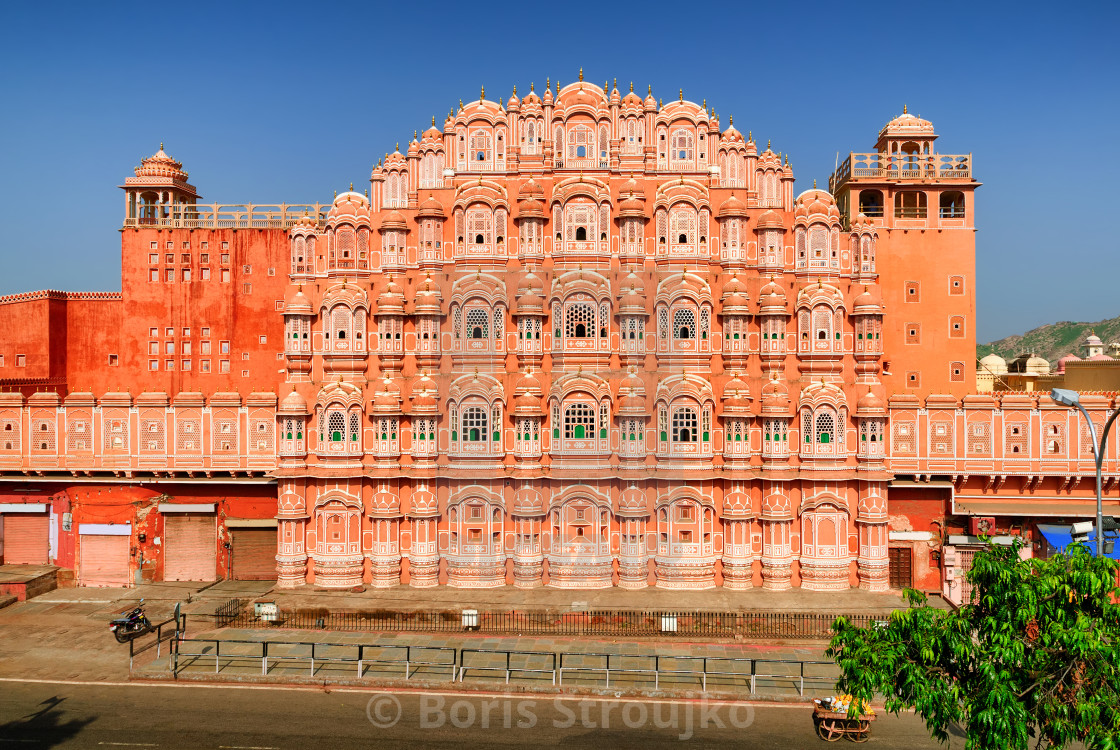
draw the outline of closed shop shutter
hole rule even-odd
[[[4,539],[4,552],[3,563],[8,564],[48,565],[49,529],[49,516],[45,513],[33,514],[5,514],[3,527]]]
[[[216,520],[214,514],[165,514],[164,521],[164,581],[216,581]]]
[[[80,552],[79,585],[87,587],[103,587],[126,586],[130,583],[129,566],[130,537],[122,535],[104,535],[82,534],[79,541]]]
[[[277,530],[273,528],[230,528],[232,539],[232,577],[236,580],[277,580],[277,566],[275,557],[277,552]]]
[[[901,589],[913,587],[912,572],[912,550],[907,547],[893,547],[888,549],[889,555],[889,586],[893,589]]]

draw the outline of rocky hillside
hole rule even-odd
[[[1105,344],[1120,340],[1120,317],[1092,323],[1065,321],[1041,326],[1021,335],[1015,335],[977,346],[977,357],[980,358],[993,352],[1009,360],[1025,352],[1030,352],[1054,362],[1065,354],[1072,353],[1082,356],[1080,345],[1091,331],[1095,331]]]

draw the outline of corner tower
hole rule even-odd
[[[196,204],[199,196],[194,186],[188,183],[188,173],[182,169],[182,163],[175,160],[165,152],[163,142],[157,153],[142,160],[141,166],[134,168],[135,176],[127,178],[121,187],[126,192],[126,203],[125,226],[140,226],[162,224],[169,220],[179,219],[186,220],[191,212],[187,207]]]
[[[835,195],[846,225],[874,224],[880,237],[877,262],[885,308],[883,324],[884,380],[888,393],[941,391],[960,397],[975,390],[975,227],[974,192],[980,184],[973,179],[972,154],[941,154],[934,151],[936,136],[932,123],[909,113],[904,106],[903,114],[891,120],[879,133],[874,153],[850,153],[830,179],[830,191]]]

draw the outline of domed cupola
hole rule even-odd
[[[371,218],[369,201],[364,195],[350,190],[337,195],[327,216],[327,228],[333,228],[341,223],[371,226]]]
[[[717,219],[724,219],[734,217],[743,217],[747,216],[747,205],[733,193],[720,205],[717,214]]]
[[[376,301],[376,315],[404,315],[405,298],[403,289],[394,279],[393,274],[388,274],[386,283]]]
[[[767,284],[764,285],[760,291],[759,300],[759,313],[762,315],[783,315],[788,314],[787,298],[785,293],[781,286],[776,282],[772,275]]]
[[[734,274],[731,279],[724,284],[721,300],[721,315],[746,315],[750,313],[746,285]]]
[[[178,204],[195,204],[199,198],[196,188],[187,182],[188,176],[181,163],[175,160],[166,153],[161,142],[159,152],[143,160],[140,166],[134,168],[134,176],[126,178],[125,184],[120,187],[126,191],[126,226],[147,225],[159,225],[171,217],[172,207]]]
[[[750,409],[750,395],[748,385],[736,374],[724,385],[722,399],[720,404],[721,408],[720,416],[727,418],[747,418],[751,416]]]
[[[516,384],[514,397],[514,417],[543,417],[544,411],[542,404],[542,389],[540,380],[530,371],[523,374]]]
[[[418,286],[415,293],[414,314],[419,315],[433,315],[437,316],[442,314],[442,298],[439,285],[433,282],[430,272]]]
[[[520,220],[530,218],[543,220],[545,217],[543,199],[544,201],[544,192],[539,183],[532,179],[522,185],[518,193],[518,210],[516,218]]]
[[[420,203],[417,215],[417,219],[446,219],[446,213],[441,202],[436,199],[434,195],[430,195]],[[396,211],[391,213],[397,213]]]
[[[886,410],[885,403],[881,397],[877,394],[872,386],[868,386],[867,392],[858,399],[857,404],[855,417],[861,418],[882,417],[886,416]]]
[[[393,230],[403,230],[407,228],[407,224],[403,215],[398,210],[392,210],[384,217],[381,223],[380,231]]]
[[[839,222],[840,212],[832,195],[826,191],[815,187],[800,194],[795,200],[794,211],[795,218],[809,219],[815,217],[822,217],[827,221],[835,220]]]
[[[760,401],[760,408],[762,416],[789,416],[791,412],[791,404],[787,386],[778,377],[775,372],[771,378],[762,389]]]
[[[158,151],[153,155],[142,160],[141,166],[134,168],[135,177],[144,179],[152,184],[171,182],[181,183],[181,191],[194,193],[194,188],[186,184],[189,174],[182,167],[182,163],[174,159],[164,151],[162,142]]]
[[[412,389],[409,414],[413,416],[437,416],[440,411],[437,386],[426,372],[416,382]]]
[[[865,285],[862,292],[853,300],[853,306],[852,315],[877,315],[883,312],[881,296],[877,285]]]
[[[286,302],[284,311],[285,315],[305,315],[309,316],[313,314],[313,308],[309,298],[303,292],[302,283],[297,288],[296,292],[290,296]]]
[[[765,229],[769,229],[784,230],[784,225],[780,215],[776,212],[772,210],[766,210],[759,218],[756,224],[756,228],[760,230]]]
[[[631,367],[628,375],[621,383],[619,389],[619,406],[617,414],[621,418],[648,417],[650,413],[649,407],[647,402],[644,382],[636,375],[636,368]]]
[[[400,387],[396,382],[388,377],[384,377],[376,387],[371,407],[371,414],[377,416],[389,416],[402,414],[401,402],[402,403]]]
[[[618,316],[647,316],[645,288],[643,280],[636,273],[632,272],[626,276],[621,285],[620,294],[620,302],[618,312]]]
[[[928,137],[934,135],[934,128],[931,122],[909,113],[907,108],[904,104],[903,113],[889,121],[880,132],[880,138],[887,137]]]
[[[544,315],[543,281],[530,270],[522,278],[516,291],[517,314],[522,315],[530,314],[535,315]]]
[[[310,412],[306,399],[299,393],[293,385],[290,393],[281,400],[276,413],[281,416],[304,416],[309,414]]]
[[[656,111],[658,108],[657,100],[653,97],[651,85],[647,89],[647,96],[643,102],[646,109],[649,110]]]

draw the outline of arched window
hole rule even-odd
[[[477,163],[485,163],[490,161],[491,155],[491,138],[489,133],[485,131],[479,130],[471,134],[470,144],[471,160]]]
[[[696,322],[694,309],[686,308],[681,308],[674,311],[673,318],[673,338],[676,340],[690,340],[696,338]]]
[[[489,338],[489,331],[488,327],[489,319],[488,311],[483,308],[471,308],[466,311],[466,338],[475,339],[484,339]]]
[[[581,226],[576,228],[575,239],[577,241],[586,241],[587,237],[587,232],[585,227]]]
[[[693,166],[695,160],[694,135],[690,130],[682,128],[673,131],[670,141],[669,157],[671,166],[679,168],[687,168]]]
[[[580,402],[566,405],[564,412],[564,439],[583,439],[594,437],[595,431],[595,411],[593,405]]]
[[[567,305],[565,316],[565,338],[589,338],[594,337],[596,317],[595,307],[588,303],[579,302]]]
[[[836,434],[836,424],[835,417],[831,410],[823,409],[817,413],[815,421],[815,429],[816,443],[819,445],[827,445],[835,442]]]
[[[466,213],[467,234],[473,244],[489,246],[492,240],[493,228],[493,211],[487,207],[473,207]]]
[[[675,407],[672,413],[672,439],[674,443],[695,443],[698,439],[698,421],[697,410],[693,407]]]
[[[923,219],[927,217],[927,198],[925,192],[915,191],[902,191],[895,195],[895,218],[900,218]]]
[[[965,198],[963,193],[958,191],[948,191],[940,194],[940,218],[965,218]]]
[[[588,154],[594,147],[594,134],[592,130],[585,126],[574,126],[568,133],[568,147],[567,155],[569,159],[583,158],[587,158]]]
[[[328,414],[327,429],[328,440],[333,443],[343,442],[346,426],[343,412],[333,411]]]
[[[463,409],[461,431],[464,441],[476,443],[486,441],[488,437],[488,417],[486,408],[479,406],[469,406]]]
[[[882,217],[884,214],[884,203],[882,191],[878,190],[862,190],[859,195],[859,212],[869,217]]]

